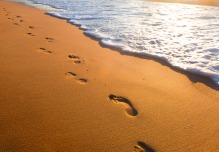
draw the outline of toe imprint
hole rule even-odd
[[[134,108],[131,102],[127,99],[123,97],[114,95],[112,94],[111,94],[107,97],[109,97],[109,100],[111,100],[115,102],[116,103],[121,103],[125,105],[127,107],[126,112],[128,115],[133,116],[137,116],[138,115],[138,111]]]

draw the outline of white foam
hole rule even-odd
[[[105,45],[120,49],[122,51],[126,51],[140,53],[158,57],[168,62],[173,66],[194,73],[210,77],[215,83],[219,85],[219,8],[215,7],[176,4],[158,3],[147,2],[144,0],[131,0],[127,1],[121,0],[112,0],[110,1],[102,0],[29,0],[32,1],[31,5],[42,4],[53,7],[53,10],[47,14],[66,19],[71,23],[81,26],[81,29],[85,30],[85,33],[101,40],[100,42]],[[20,1],[27,1],[25,0],[17,0]]]

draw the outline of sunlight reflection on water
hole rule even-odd
[[[219,8],[215,7],[211,7],[191,5],[172,4],[147,2],[143,0],[110,0],[112,1],[101,0],[31,0],[36,3],[46,4],[57,9],[48,14],[68,19],[70,23],[81,25],[81,28],[85,30],[86,33],[100,39],[103,44],[119,48],[123,51],[135,52],[159,57],[165,60],[174,66],[189,71],[211,77],[219,85]]]

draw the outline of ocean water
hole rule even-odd
[[[190,72],[195,73],[209,77],[219,86],[219,8],[215,7],[177,4],[164,3],[148,2],[144,0],[17,0],[40,8],[49,10],[48,14],[58,17],[66,19],[71,23],[79,26],[89,35],[99,39],[102,44],[120,49],[121,51],[138,53],[143,55],[147,55],[157,57],[168,62],[173,66]]]

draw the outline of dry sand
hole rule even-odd
[[[0,151],[4,152],[19,151],[29,151],[33,152],[46,151],[67,151],[128,152],[144,150],[148,152],[154,151],[169,152],[215,152],[219,151],[219,97],[218,88],[206,78],[181,72],[170,68],[166,64],[147,58],[140,58],[101,47],[98,42],[86,37],[81,30],[69,24],[64,20],[59,19],[43,14],[46,12],[18,3],[0,1],[0,8],[0,126]]]

